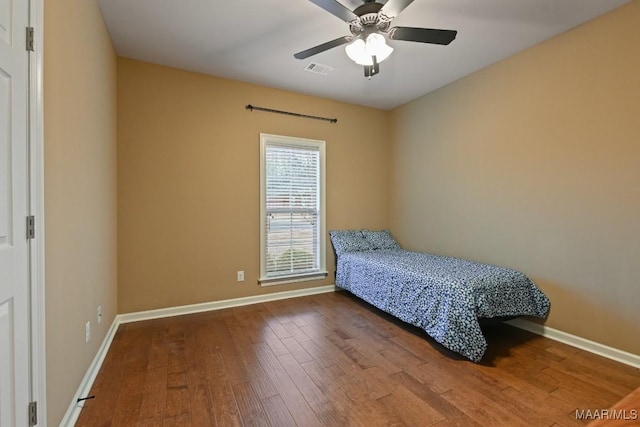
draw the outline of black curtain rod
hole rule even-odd
[[[305,118],[328,121],[332,123],[336,123],[338,121],[337,118],[329,118],[309,115],[297,113],[278,110],[274,109],[259,107],[249,104],[244,107],[251,111],[255,110],[268,112],[281,114]]]

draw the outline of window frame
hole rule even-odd
[[[290,283],[324,279],[327,275],[326,262],[326,141],[311,139],[262,133],[260,133],[260,274],[258,282],[261,286],[270,286]],[[266,191],[266,151],[268,145],[274,145],[297,148],[312,147],[319,152],[319,184],[318,243],[318,268],[312,272],[280,275],[276,276],[268,276],[266,269],[267,220]]]

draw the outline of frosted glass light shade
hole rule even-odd
[[[368,52],[369,56],[376,56],[377,62],[381,62],[385,60],[392,52],[394,49],[387,45],[384,37],[380,34],[376,33],[372,33],[367,37],[365,50]]]
[[[366,42],[359,38],[345,47],[345,50],[350,59],[360,65],[373,65],[372,56],[375,56],[378,63],[383,61],[392,53],[393,49],[386,44],[384,36],[376,33],[372,33],[367,37]]]
[[[371,57],[368,57],[365,52],[365,42],[359,38],[354,41],[346,46],[345,50],[349,58],[358,64],[362,65],[371,65],[372,62]]]

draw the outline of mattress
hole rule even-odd
[[[546,317],[550,307],[549,298],[524,274],[512,269],[455,258],[396,249],[347,252],[340,254],[337,262],[336,285],[352,293],[365,301],[405,322],[421,328],[445,347],[462,355],[475,362],[479,362],[486,351],[487,343],[480,328],[479,319],[507,316],[525,316]]]

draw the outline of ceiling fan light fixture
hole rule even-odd
[[[372,57],[375,56],[378,63],[383,61],[393,52],[393,48],[387,45],[383,35],[376,33],[372,33],[367,36],[366,43],[362,38],[358,38],[344,48],[349,58],[360,65],[370,66],[373,65]]]
[[[366,49],[367,53],[371,56],[376,56],[378,62],[382,62],[392,53],[394,49],[386,44],[385,38],[383,35],[376,33],[372,33],[367,37],[366,44]]]
[[[366,58],[365,47],[365,42],[360,38],[358,38],[349,44],[345,47],[345,51],[348,57],[352,60],[358,64],[362,65],[366,65],[367,60],[371,62],[371,58]]]

